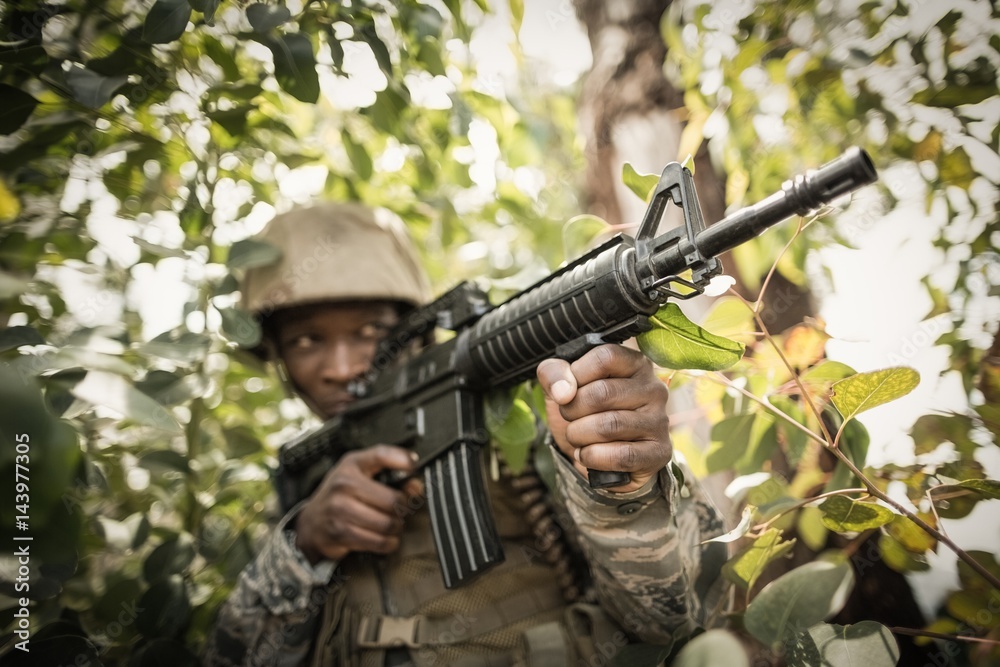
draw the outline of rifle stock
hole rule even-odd
[[[722,267],[716,256],[752,238],[793,214],[804,214],[877,178],[868,154],[854,147],[823,167],[787,182],[779,193],[705,228],[690,172],[674,162],[665,167],[636,236],[618,235],[493,309],[485,293],[464,282],[426,307],[411,313],[381,345],[370,370],[358,388],[358,399],[339,417],[281,449],[278,486],[284,508],[312,492],[318,477],[307,472],[330,464],[346,450],[383,443],[409,447],[418,454],[417,468],[423,472],[436,547],[446,587],[456,587],[504,559],[483,478],[482,450],[489,442],[482,411],[485,392],[530,379],[540,361],[554,356],[573,361],[603,343],[619,343],[650,328],[648,317],[671,298],[684,299],[699,294]],[[400,359],[402,349],[438,326],[457,332],[449,341],[427,347],[412,358]],[[683,208],[685,225],[653,237],[668,201]],[[601,489],[626,484],[630,476],[624,472],[590,470],[590,485]],[[690,279],[678,276],[691,269]]]

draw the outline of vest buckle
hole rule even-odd
[[[378,649],[400,647],[418,648],[420,645],[417,641],[418,616],[406,617],[380,616],[375,617],[365,616],[360,619],[358,630],[358,648],[374,648]]]

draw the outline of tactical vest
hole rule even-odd
[[[421,506],[406,518],[400,549],[391,555],[351,554],[341,562],[338,580],[329,594],[313,654],[313,667],[380,667],[391,664],[437,667],[448,665],[467,667],[521,665],[574,665],[592,651],[594,640],[621,632],[599,608],[587,604],[566,602],[559,571],[541,555],[544,550],[525,515],[523,496],[512,487],[512,480],[489,481],[490,496],[506,560],[479,577],[454,590],[445,589],[434,548],[429,513]]]

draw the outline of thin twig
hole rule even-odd
[[[1000,580],[965,551],[959,547],[946,535],[931,526],[913,512],[877,488],[873,482],[866,477],[842,451],[831,448],[830,451],[849,468],[854,475],[868,488],[869,493],[886,503],[908,518],[926,532],[948,547],[965,563],[996,589],[1000,591]]]
[[[897,627],[890,628],[892,633],[914,636],[921,636],[946,640],[951,641],[962,641],[980,643],[991,645],[1000,646],[1000,641],[975,637],[939,633],[931,631]]]

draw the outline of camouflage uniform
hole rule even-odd
[[[598,664],[592,660],[619,650],[628,640],[670,646],[704,624],[720,596],[719,570],[726,556],[723,544],[701,544],[723,530],[719,514],[690,475],[673,462],[638,491],[621,494],[591,489],[563,455],[552,447],[556,470],[555,517],[564,530],[573,536],[588,563],[599,607],[580,603],[569,605],[561,599],[552,567],[537,558],[537,539],[529,533],[508,488],[491,481],[490,495],[508,561],[452,592],[444,590],[430,538],[425,508],[408,517],[399,552],[391,555],[351,554],[340,563],[322,563],[313,568],[298,551],[285,527],[295,510],[283,519],[254,561],[245,569],[221,612],[203,659],[208,665],[380,665],[385,664],[456,665]],[[403,652],[380,640],[376,630],[390,626],[404,622]],[[553,625],[562,629],[564,648],[541,631]],[[420,619],[415,631],[412,618]]]

